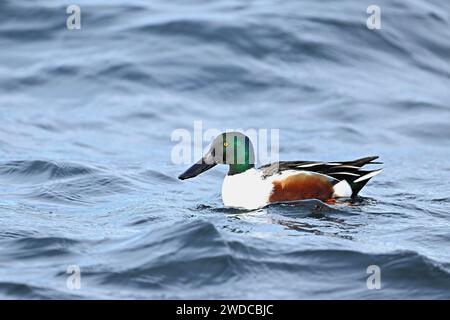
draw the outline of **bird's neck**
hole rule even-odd
[[[233,175],[242,173],[250,169],[254,168],[254,164],[250,164],[248,163],[246,164],[230,164],[229,166],[229,170],[228,175]]]

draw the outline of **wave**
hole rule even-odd
[[[40,160],[32,160],[30,161],[24,160],[22,161],[14,161],[0,164],[0,179],[10,180],[16,182],[24,181],[37,183],[52,180],[71,178],[77,176],[94,174],[97,170],[79,164],[63,163],[58,163]]]
[[[87,242],[61,237],[26,237],[9,239],[3,255],[14,261],[33,261],[40,258],[51,261],[53,278],[49,278],[49,283],[63,283],[67,275],[65,271],[68,264],[79,263],[84,286],[76,295],[68,291],[51,289],[34,281],[30,284],[14,279],[0,282],[0,294],[7,298],[17,297],[34,299],[107,297],[112,298],[131,297],[149,299],[171,298],[216,299],[291,299],[295,298],[338,299],[349,297],[364,299],[392,298],[423,299],[449,299],[450,295],[447,289],[450,285],[450,269],[414,251],[396,251],[381,253],[335,248],[303,248],[285,244],[281,246],[272,239],[241,239],[222,232],[211,222],[196,219],[175,224],[154,220],[144,225],[147,230],[131,237]],[[368,276],[366,269],[372,265],[380,266],[381,272],[381,294],[367,289],[366,283]],[[79,253],[89,248],[90,253],[95,253],[95,258],[80,260]],[[17,273],[23,272],[21,266],[17,265]],[[89,287],[95,283],[95,291]],[[236,287],[247,289],[237,291]]]
[[[9,184],[25,184],[28,191],[22,194],[26,198],[49,202],[76,204],[91,204],[95,198],[120,193],[126,193],[133,188],[133,182],[128,179],[106,172],[100,169],[72,163],[58,163],[39,160],[33,161],[16,161],[0,164],[0,181]]]
[[[116,243],[116,250],[101,253],[108,256],[110,264],[101,266],[86,266],[87,271],[84,275],[109,287],[119,286],[132,290],[139,296],[139,290],[145,293],[147,299],[161,297],[159,292],[164,291],[166,297],[179,298],[178,292],[191,292],[190,297],[201,298],[242,298],[242,294],[265,299],[278,298],[308,298],[307,292],[313,293],[315,298],[341,298],[347,296],[355,296],[355,291],[359,292],[360,298],[377,296],[366,288],[367,266],[378,265],[383,273],[383,298],[449,298],[447,289],[450,284],[450,273],[439,264],[415,252],[400,251],[384,254],[335,249],[312,249],[306,250],[289,247],[279,248],[269,241],[262,248],[255,243],[245,243],[241,241],[227,238],[210,222],[199,220],[156,228],[132,238]],[[205,289],[209,286],[215,286],[216,295],[204,294]],[[233,289],[239,283],[240,287],[245,286],[248,290],[238,293]],[[414,290],[414,295],[406,295],[404,290]],[[333,279],[340,279],[334,285]],[[264,290],[257,284],[263,284]],[[423,293],[415,289],[420,287]],[[327,293],[322,292],[326,286]],[[285,281],[279,279],[291,279]]]

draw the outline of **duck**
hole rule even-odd
[[[351,161],[335,161],[331,162],[317,161],[280,161],[264,165],[258,168],[255,167],[255,156],[253,144],[247,136],[240,132],[224,132],[215,138],[206,154],[197,162],[190,167],[177,178],[181,180],[191,179],[209,170],[219,164],[228,165],[229,169],[223,181],[221,193],[224,207],[239,208],[249,210],[253,210],[277,203],[286,203],[314,199],[327,203],[334,203],[337,198],[354,198],[367,183],[372,178],[382,172],[383,169],[369,170],[362,170],[364,165],[381,164],[381,162],[374,162],[380,157],[376,156],[366,157]]]

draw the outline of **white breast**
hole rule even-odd
[[[268,200],[273,187],[271,179],[262,179],[261,172],[253,168],[246,171],[244,173],[226,176],[223,182],[222,189],[222,199],[225,206],[230,207],[237,207],[251,210],[262,207],[268,204]]]
[[[251,210],[263,207],[269,203],[269,199],[273,189],[273,181],[278,180],[282,180],[292,175],[305,174],[312,175],[319,174],[309,171],[287,170],[281,173],[273,175],[263,179],[259,170],[252,168],[243,173],[225,177],[222,187],[222,199],[225,206],[230,207],[236,207]],[[335,185],[335,197],[346,197],[351,195],[351,189],[347,182],[344,181]],[[331,181],[336,182],[338,181],[330,177],[326,176]]]

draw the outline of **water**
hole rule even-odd
[[[82,11],[82,30],[66,30],[66,4],[43,0],[39,2],[2,0],[0,6],[0,298],[72,298],[219,299],[223,298],[308,299],[450,298],[450,105],[450,6],[448,1],[378,1],[382,16],[382,30],[366,29],[367,9],[371,1],[213,1],[76,1]],[[205,129],[280,128],[281,160],[347,160],[378,154],[384,163],[384,173],[374,178],[353,203],[326,206],[314,200],[294,205],[278,205],[250,212],[223,208],[219,191],[226,168],[216,168],[195,179],[182,182],[175,178],[188,166],[171,163],[172,133],[177,127],[191,130],[195,120],[201,120]],[[381,290],[368,290],[366,283],[370,264],[381,267]],[[67,285],[67,268],[73,264],[81,269],[81,289],[72,291]]]

